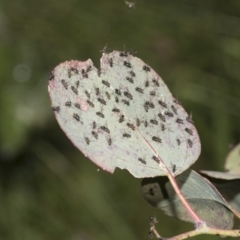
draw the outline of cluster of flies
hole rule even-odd
[[[170,107],[171,111],[168,110],[168,106],[166,102],[159,100],[158,103],[162,108],[166,110],[158,114],[161,124],[161,130],[165,131],[166,128],[164,123],[167,121],[167,117],[172,118],[177,114],[177,110],[173,103]],[[97,129],[97,125],[96,121],[92,121],[92,130],[91,135],[98,141],[98,130],[100,129],[108,135],[107,140],[109,146],[113,145],[112,144],[112,139],[110,136],[110,129],[105,126],[100,126]],[[115,89],[115,102],[119,104],[119,98],[122,96],[126,97],[126,99],[121,99],[122,103],[128,106],[130,105],[130,101],[133,100],[133,95],[128,91],[123,91],[123,92],[119,89]],[[133,84],[134,82],[134,77],[137,75],[132,70],[132,66],[130,62],[123,60],[123,65],[131,70],[129,72],[131,76],[126,76],[126,81]],[[125,117],[118,108],[114,107],[111,111],[119,115],[118,122],[122,124],[125,120]],[[136,118],[136,124],[128,122],[126,124],[127,127],[133,131],[136,129],[136,126],[139,127],[141,123],[140,119]],[[95,88],[95,93],[99,102],[103,105],[107,105],[107,101],[100,97],[100,92],[99,88]],[[145,101],[144,108],[145,112],[147,112],[151,109],[155,108],[155,105],[150,101]],[[147,80],[144,85],[146,89],[152,81],[153,86],[159,87],[159,81],[153,78],[151,82]],[[148,124],[148,121],[143,121],[144,126],[147,127],[151,124],[156,125],[159,123],[157,119],[151,119]],[[68,71],[68,76],[70,79],[73,74],[79,74],[78,69],[72,67]],[[84,91],[87,98],[86,101],[90,107],[94,108],[94,103],[90,101],[90,94],[88,91]],[[77,103],[72,104],[71,100],[64,103],[67,108],[73,106],[76,108],[81,109],[80,105]],[[88,78],[89,71],[91,71],[91,65],[86,70],[82,69],[81,74],[83,78]],[[79,81],[77,81],[75,86],[70,87],[74,94],[78,95],[78,91]],[[124,51],[119,53],[119,57],[127,57],[134,52],[130,51],[128,52]],[[153,136],[151,140],[157,143],[162,143],[162,139],[157,136]],[[135,91],[141,94],[144,94],[144,89],[139,86],[135,88]],[[81,122],[81,118],[77,113],[73,113],[73,118],[77,121]],[[62,79],[61,82],[64,87],[67,91],[69,87],[66,80]],[[146,73],[151,71],[150,67],[144,64],[142,68]],[[107,80],[102,80],[102,84],[108,88],[110,88],[110,84]],[[101,111],[97,111],[96,114],[98,117],[105,118],[105,115]],[[189,128],[185,128],[186,133],[192,136],[194,132]],[[176,118],[176,123],[180,124],[184,124],[184,119]],[[61,111],[59,106],[53,106],[52,110],[57,112]],[[113,59],[109,57],[108,62],[110,67],[113,67]],[[123,133],[123,138],[131,138],[131,134],[127,133]],[[111,52],[109,48],[105,47],[101,52],[107,53]],[[152,158],[155,162],[159,163],[160,161],[158,157],[154,155]],[[189,139],[186,140],[190,148],[193,146],[193,142]],[[138,161],[142,163],[142,164],[146,164],[146,160],[142,158],[138,158]],[[90,143],[90,139],[85,136],[84,138],[87,145],[91,144]],[[107,91],[105,92],[107,99],[111,99],[111,94]],[[185,120],[193,124],[191,116],[188,116]],[[54,75],[51,71],[49,78],[49,80],[54,79]],[[155,96],[157,92],[151,91],[149,96]],[[181,140],[177,138],[176,141],[179,147],[181,143]],[[176,165],[172,165],[172,171],[175,172],[176,170]],[[176,105],[181,103],[176,99],[173,100]],[[100,75],[100,70],[97,74]]]

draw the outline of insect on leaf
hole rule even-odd
[[[199,137],[193,123],[184,109],[172,95],[164,82],[152,68],[147,65],[140,59],[125,52],[114,51],[110,53],[103,53],[100,70],[96,69],[90,59],[83,62],[74,60],[59,64],[50,74],[48,89],[52,103],[52,108],[61,127],[73,144],[91,160],[106,171],[113,172],[115,168],[126,169],[133,175],[140,178],[171,174],[175,175],[179,174],[195,162],[199,156],[201,147]]]

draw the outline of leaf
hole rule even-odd
[[[239,213],[234,213],[238,216],[240,216],[240,175],[222,172],[208,171],[200,171],[200,174],[206,178],[214,185],[231,207],[237,211]]]
[[[211,182],[217,189],[228,203],[234,209],[240,214],[240,179],[236,180],[220,180],[220,181],[216,179],[209,179]]]
[[[230,173],[235,174],[239,174],[240,177],[240,143],[237,145],[231,150],[226,159],[225,165],[224,169]]]
[[[238,144],[232,149],[226,158],[225,165],[225,167],[224,167],[227,172],[200,170],[200,174],[207,178],[218,190],[224,198],[234,210],[236,210],[235,214],[239,217],[240,215],[240,144]]]
[[[60,64],[51,72],[48,87],[53,109],[57,120],[63,130],[74,145],[96,164],[109,172],[113,172],[116,167],[127,170],[136,177],[151,177],[170,174],[177,175],[186,169],[198,159],[201,147],[199,137],[191,119],[177,100],[172,95],[163,81],[156,72],[139,59],[126,52],[113,51],[112,53],[103,53],[101,60],[101,69],[97,70],[90,59],[84,62],[76,61],[68,61]]]
[[[219,179],[224,179],[229,180],[240,179],[240,143],[234,147],[229,153],[226,158],[224,168],[226,172],[214,171],[201,170],[200,173],[205,175],[206,176]]]
[[[236,179],[240,179],[240,174],[234,174],[227,172],[213,171],[205,170],[201,170],[200,173],[202,175],[218,179],[232,180]]]
[[[192,170],[187,170],[175,178],[184,196],[195,212],[198,214],[200,218],[204,220],[208,226],[221,229],[231,229],[233,226],[233,215],[228,205],[215,188],[211,184],[211,183]],[[164,211],[167,215],[176,217],[181,220],[191,222],[193,221],[173,189],[172,186],[166,177],[158,177],[152,178],[143,179],[142,184],[142,191],[143,195],[148,202],[152,205],[159,208]]]

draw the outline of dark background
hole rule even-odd
[[[73,59],[84,60],[91,58],[99,67],[100,51],[107,43],[111,49],[122,50],[132,48],[138,52],[137,56],[141,58],[157,71],[164,80],[174,95],[180,100],[187,111],[191,111],[202,142],[202,154],[193,169],[222,170],[225,158],[231,147],[240,141],[240,1],[200,0],[139,0],[134,9],[129,9],[123,0],[2,0],[0,4],[0,189],[0,239],[13,240],[93,240],[147,240],[149,225],[149,217],[153,215],[159,219],[158,229],[163,236],[171,236],[191,228],[191,224],[186,224],[166,216],[157,209],[153,208],[143,199],[140,189],[141,180],[133,177],[126,171],[116,170],[113,175],[101,170],[85,157],[71,144],[58,125],[51,110],[47,89],[48,73],[60,62]],[[192,239],[219,239],[212,236],[200,236]]]

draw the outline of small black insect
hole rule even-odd
[[[150,67],[149,67],[145,65],[144,64],[143,69],[144,71],[149,72],[151,70]]]
[[[49,80],[50,80],[54,79],[54,75],[52,71],[50,72],[49,73]]]
[[[109,52],[110,54],[111,49],[107,47],[107,45],[101,50],[100,51],[100,52],[108,54]]]
[[[114,112],[120,112],[120,109],[114,108],[111,110]]]
[[[158,125],[158,121],[154,119],[152,119],[149,121],[153,124]]]
[[[153,103],[151,102],[150,101],[149,106],[150,108],[154,108],[155,107]]]
[[[98,133],[94,131],[92,131],[92,135],[97,139],[98,139]]]
[[[149,109],[148,105],[145,104],[144,107],[144,108],[147,113]]]
[[[82,69],[81,71],[82,75],[84,78],[88,78],[88,73],[84,71],[86,70]]]
[[[86,70],[86,72],[87,72],[91,71],[92,67],[93,66],[88,66]]]
[[[132,78],[128,77],[126,77],[126,81],[127,79],[130,83],[134,83],[134,80]]]
[[[126,133],[125,134],[124,132],[123,137],[130,138],[131,138],[131,135]]]
[[[185,130],[188,134],[193,135],[193,131],[191,129],[187,128],[185,128]]]
[[[161,120],[165,122],[166,122],[166,120],[165,116],[160,113],[158,115]]]
[[[130,71],[131,76],[134,77],[137,75],[132,71]]]
[[[102,82],[105,86],[110,87],[110,83],[108,81],[102,80]]]
[[[78,74],[79,73],[78,69],[71,67],[71,69],[70,69],[73,73]]]
[[[149,81],[146,81],[145,83],[145,87],[149,87]]]
[[[153,156],[152,159],[158,163],[160,163],[159,159],[155,156]]]
[[[148,122],[146,120],[144,123],[145,128],[146,127],[148,126]]]
[[[183,124],[183,120],[178,118],[176,120],[177,123],[182,124]]]
[[[88,73],[86,72],[83,74],[82,74],[84,78],[88,78]]]
[[[88,137],[85,137],[85,140],[88,146],[90,143],[90,141]]]
[[[119,119],[119,123],[122,123],[124,120],[124,115],[121,115]]]
[[[154,108],[154,104],[151,102],[147,101],[146,100],[145,105],[151,107],[149,108]]]
[[[73,86],[71,86],[72,91],[77,95],[78,95],[78,90]]]
[[[170,116],[168,117],[173,117],[173,113],[169,112],[170,111],[165,111],[165,115]]]
[[[100,98],[98,98],[98,101],[102,104],[106,105],[106,101],[104,99]]]
[[[129,106],[129,101],[128,101],[124,99],[122,99],[122,102],[128,106]]]
[[[62,78],[61,82],[65,89],[68,89],[68,85],[66,81],[63,79]]]
[[[99,95],[100,91],[99,88],[96,88],[95,91],[96,91],[96,95]]]
[[[112,139],[110,138],[108,138],[108,145],[111,146],[112,144]]]
[[[120,97],[121,95],[121,91],[119,89],[115,89],[115,93],[119,95]]]
[[[96,127],[96,122],[94,120],[92,124],[93,128],[94,130]]]
[[[158,102],[162,107],[167,108],[167,104],[164,102],[160,100]]]
[[[80,121],[80,116],[78,114],[74,113],[73,115],[73,119],[74,118],[78,121]]]
[[[152,80],[156,87],[157,85],[159,88],[159,83],[154,77]]]
[[[154,91],[150,91],[150,95],[153,96],[157,95],[156,94],[156,92]]]
[[[175,103],[181,105],[181,102],[175,98],[173,101]]]
[[[96,112],[97,115],[103,118],[104,118],[104,114],[100,112]]]
[[[177,114],[177,111],[174,105],[171,105],[171,108],[174,113]]]
[[[86,97],[87,96],[90,100],[90,95],[88,91],[85,90]]]
[[[192,149],[193,144],[191,140],[189,139],[187,140],[188,142],[189,147],[191,147]]]
[[[97,72],[99,78],[101,75],[101,69],[98,69]]]
[[[164,131],[165,129],[165,125],[163,123],[161,126],[161,130]]]
[[[118,97],[116,95],[115,100],[117,104],[119,101]]]
[[[176,169],[176,165],[174,164],[172,164],[172,172],[175,173]]]
[[[181,143],[180,139],[177,138],[176,140],[178,145],[179,147]]]
[[[192,121],[192,116],[190,115],[186,117],[186,120],[191,123],[194,124],[193,119]]]
[[[78,88],[80,83],[79,79],[77,82],[76,80],[76,87]]]
[[[138,158],[138,162],[139,161],[144,164],[146,164],[146,161],[142,158]]]
[[[142,88],[137,87],[134,89],[140,93],[143,93],[143,89]]]
[[[60,111],[60,107],[58,106],[54,107],[56,106],[52,106],[52,110],[58,112]]]
[[[72,74],[71,73],[71,69],[68,69],[68,78],[71,78]]]
[[[154,137],[153,135],[152,140],[157,142],[160,143],[162,142],[160,138],[155,136]]]
[[[131,68],[131,63],[126,61],[124,61],[124,65],[129,68]]]
[[[66,103],[65,101],[65,106],[70,107],[71,107],[71,103],[72,102],[68,101]]]
[[[76,103],[74,103],[74,106],[79,109],[81,109],[80,106],[80,104]]]
[[[120,52],[119,56],[122,57],[127,57],[128,55],[128,53],[124,51],[125,52]]]
[[[109,62],[110,67],[113,67],[113,59],[111,58],[108,60]]]
[[[132,94],[128,93],[130,92],[124,91],[124,95],[128,98],[132,100],[133,98]]]
[[[111,97],[109,93],[109,92],[106,91],[106,95],[109,100]]]
[[[87,103],[92,107],[94,107],[93,101],[92,103],[90,100],[87,100]]]
[[[133,124],[129,123],[127,123],[127,126],[133,130],[135,130],[135,126]]]
[[[104,131],[108,133],[110,133],[110,131],[107,127],[103,126],[99,127]]]
[[[136,122],[137,127],[141,126],[140,125],[140,121],[137,117]]]

